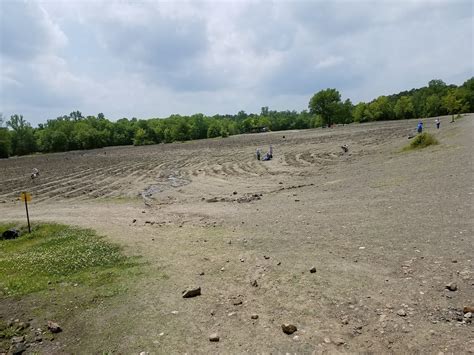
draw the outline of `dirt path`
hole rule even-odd
[[[23,188],[32,191],[34,200],[31,211],[33,221],[53,221],[90,227],[125,246],[127,253],[143,256],[148,263],[145,276],[129,287],[129,292],[64,322],[81,332],[64,332],[58,352],[110,351],[119,353],[220,352],[359,352],[474,352],[472,323],[459,312],[463,306],[474,305],[473,260],[473,114],[451,124],[445,116],[440,132],[435,132],[433,120],[425,120],[427,129],[436,135],[442,144],[417,152],[400,153],[400,148],[408,143],[407,133],[417,125],[414,120],[339,127],[334,129],[247,135],[225,139],[135,148],[128,147],[20,158],[0,162],[0,220],[23,219],[23,208],[14,198]],[[274,145],[275,159],[269,162],[259,162],[253,159],[254,147]],[[201,285],[202,296],[190,299],[181,299],[181,291],[189,285]],[[38,166],[42,175],[34,184],[22,173]],[[299,328],[292,336],[282,333],[281,323],[294,323]],[[210,342],[207,337],[215,331],[220,335],[219,343]],[[447,291],[444,286],[450,282],[457,282],[458,291]],[[339,145],[349,143],[351,154],[342,154]],[[309,273],[314,265],[318,272]]]

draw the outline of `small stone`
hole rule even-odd
[[[216,333],[212,333],[209,337],[209,341],[214,342],[219,342],[220,338],[218,334]]]
[[[299,341],[299,339],[300,339],[298,335],[295,335],[293,338],[294,341]]]
[[[464,314],[464,318],[472,318],[472,313],[470,312],[468,312]]]
[[[233,305],[237,306],[238,305],[242,305],[243,301],[240,299],[236,299],[232,301]]]
[[[8,353],[13,355],[17,355],[21,354],[26,351],[27,347],[25,343],[15,343],[17,344],[12,344],[12,346],[10,348]]]
[[[182,296],[184,298],[188,298],[195,297],[201,295],[201,289],[200,287],[196,287],[194,288],[190,288],[183,291]]]
[[[268,260],[269,258],[270,260],[270,256],[264,255],[264,259]]]
[[[61,327],[57,323],[50,321],[48,321],[47,324],[48,329],[53,333],[58,333],[62,331]]]
[[[295,325],[287,323],[281,325],[282,329],[285,334],[292,334],[297,331],[297,327]]]
[[[25,341],[25,337],[23,336],[15,336],[11,338],[11,344],[15,344],[24,342]]]
[[[325,337],[324,339],[324,343],[329,344],[331,343],[331,339],[329,337]]]
[[[140,352],[140,355],[149,355],[149,353],[144,351]]]
[[[244,263],[242,262],[246,261],[242,258],[240,258],[240,262]]]
[[[221,271],[225,271],[225,268],[223,267],[219,270]]]
[[[251,283],[251,286],[256,287],[258,287],[258,283],[257,280],[253,280]]]
[[[231,239],[230,241],[229,239],[228,244],[231,245],[232,243]]]
[[[259,318],[258,314],[252,314],[251,317],[251,319],[258,319]]]
[[[340,346],[346,343],[345,342],[342,338],[335,338],[332,340],[335,345]]]
[[[316,273],[316,267],[313,266],[310,270],[310,273]]]
[[[201,276],[205,275],[205,272],[200,272],[199,275]]]
[[[175,315],[179,313],[178,311],[174,310],[175,311],[171,311],[171,314]]]
[[[136,221],[138,220],[134,219],[133,218],[132,223],[136,223]]]
[[[405,317],[407,314],[405,310],[403,309],[401,309],[397,311],[397,315],[402,316],[400,317]]]
[[[474,313],[474,307],[470,306],[465,306],[463,309],[463,313]]]
[[[282,264],[281,263],[280,260],[277,264],[278,266]]]
[[[451,291],[456,291],[457,289],[457,284],[453,282],[450,283],[445,286],[446,288],[447,289]]]

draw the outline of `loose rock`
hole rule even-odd
[[[200,287],[196,287],[194,288],[190,288],[183,291],[182,296],[184,298],[188,298],[195,297],[201,295],[201,289]]]
[[[25,341],[25,337],[23,336],[15,336],[11,338],[11,343],[14,344],[21,343]]]
[[[450,283],[446,285],[446,289],[450,290],[451,291],[456,291],[457,289],[457,284],[453,282]]]
[[[316,273],[316,267],[313,266],[310,270],[310,273]]]
[[[251,319],[258,319],[259,318],[258,314],[252,314],[251,317]]]
[[[209,336],[209,340],[212,342],[219,342],[220,338],[218,334],[217,333],[213,333]]]
[[[397,311],[397,315],[402,316],[400,317],[405,317],[407,314],[405,310],[403,309],[401,309]]]
[[[256,287],[258,287],[258,283],[257,280],[253,280],[251,283],[251,286]]]
[[[48,329],[53,333],[58,333],[62,331],[62,329],[59,324],[51,321],[48,321],[47,324]]]
[[[8,353],[13,355],[17,355],[21,354],[26,351],[27,348],[25,343],[16,343],[11,346]]]
[[[470,306],[466,306],[463,308],[463,312],[466,313],[474,313],[474,307]]]
[[[285,334],[292,334],[297,331],[297,327],[295,325],[287,323],[281,325],[282,329]]]
[[[19,237],[20,236],[20,232],[18,230],[14,229],[10,229],[6,231],[5,230],[2,234],[2,238],[1,239],[9,240],[10,239],[15,239]]]

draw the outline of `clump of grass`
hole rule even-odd
[[[123,270],[137,265],[138,263],[122,254],[120,247],[106,241],[101,237],[97,236],[95,231],[56,224],[43,224],[34,227],[31,234],[23,233],[21,237],[13,240],[0,241],[0,295],[12,296],[23,295],[43,290],[57,283],[77,283],[89,285],[109,283],[116,279]],[[0,233],[12,226],[11,224],[0,224]]]
[[[424,132],[424,133],[419,134],[412,140],[410,144],[403,149],[404,150],[420,149],[431,145],[435,145],[439,144],[438,140],[432,135],[428,133]]]

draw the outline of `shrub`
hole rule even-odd
[[[404,150],[417,149],[419,149],[424,148],[431,145],[435,145],[439,144],[438,140],[432,135],[428,133],[425,132],[417,135],[408,146],[404,148]]]

